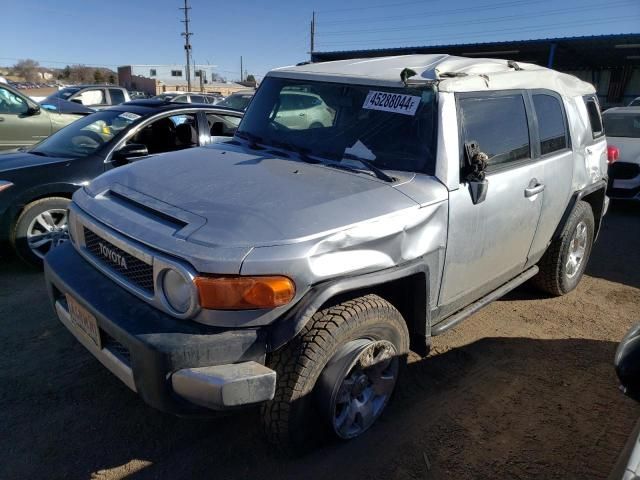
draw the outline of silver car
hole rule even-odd
[[[71,243],[57,248],[46,257],[46,277],[52,301],[61,321],[93,355],[149,404],[164,411],[185,414],[259,404],[268,438],[284,448],[305,449],[328,436],[349,439],[362,435],[380,416],[390,399],[409,350],[426,356],[433,338],[529,279],[549,295],[564,295],[578,286],[608,204],[606,195],[607,147],[595,88],[574,77],[530,64],[435,55],[413,55],[312,64],[274,70],[264,79],[231,142],[167,154],[108,172],[74,194],[69,220]],[[282,96],[294,91],[317,97],[332,111],[330,121],[315,126],[287,128]]]

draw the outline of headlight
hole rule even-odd
[[[193,289],[192,282],[181,274],[174,270],[169,269],[163,273],[161,282],[164,295],[167,302],[172,309],[179,314],[183,314],[187,312],[191,306]]]

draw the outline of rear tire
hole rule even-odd
[[[42,260],[51,248],[54,248],[68,239],[67,220],[67,210],[70,200],[63,197],[49,197],[32,202],[25,207],[18,217],[11,232],[10,241],[18,256],[27,263],[38,268],[42,268]]]
[[[578,201],[573,211],[569,217],[559,237],[553,241],[538,264],[540,271],[532,280],[533,285],[549,294],[556,296],[561,296],[575,289],[583,275],[591,252],[595,229],[594,216],[590,205],[583,201]]]
[[[331,437],[353,438],[363,433],[375,422],[386,406],[396,384],[398,371],[406,361],[409,345],[407,326],[398,310],[385,300],[375,295],[366,295],[317,312],[299,335],[286,345],[272,354],[268,363],[277,373],[277,384],[274,399],[261,407],[263,426],[268,439],[284,451],[292,453],[301,453]],[[344,416],[354,417],[352,428],[344,428]],[[357,409],[371,398],[372,411],[367,407]],[[366,363],[360,360],[377,356],[377,361]]]

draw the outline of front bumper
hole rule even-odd
[[[178,320],[154,308],[117,285],[83,259],[69,243],[52,251],[45,259],[45,277],[50,298],[60,320],[83,345],[106,367],[130,388],[135,391],[150,405],[161,410],[178,414],[201,413],[205,409],[222,410],[269,400],[275,392],[275,372],[264,366],[266,347],[266,331],[258,329],[229,330],[203,325],[187,320]],[[72,321],[67,302],[67,294],[95,317],[101,342],[99,346]]]

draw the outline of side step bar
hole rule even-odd
[[[495,290],[480,299],[454,314],[446,318],[432,327],[431,332],[432,336],[440,335],[461,322],[495,300],[496,300],[522,284],[537,274],[539,270],[538,266],[533,266],[519,275]]]

